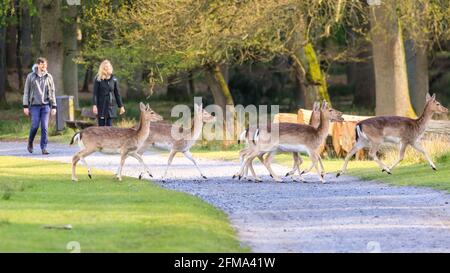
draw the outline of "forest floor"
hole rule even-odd
[[[327,174],[327,183],[322,185],[315,174],[305,176],[307,183],[294,182],[289,178],[284,178],[285,183],[276,183],[267,176],[263,176],[264,182],[256,183],[245,180],[234,180],[230,177],[239,170],[239,163],[234,160],[222,160],[220,153],[200,152],[195,153],[200,167],[208,179],[203,181],[190,161],[180,156],[176,157],[168,174],[169,179],[164,182],[159,179],[164,171],[168,153],[153,149],[145,154],[144,159],[150,166],[154,175],[153,183],[165,188],[191,194],[200,198],[226,213],[243,246],[248,246],[254,252],[450,252],[450,196],[448,192],[421,187],[392,185],[396,179],[401,180],[411,172],[409,168],[418,169],[423,181],[430,179],[436,174],[427,169],[426,165],[400,167],[389,177],[392,181],[388,183],[373,181],[365,181],[352,176],[335,177],[334,173]],[[29,155],[24,142],[0,142],[0,155],[34,158],[69,163],[73,154],[77,151],[79,147],[53,143],[49,145],[50,155],[45,157],[39,154]],[[89,180],[85,168],[78,167],[79,184],[95,183],[100,170],[115,172],[119,162],[119,156],[108,156],[96,153],[86,159],[89,164],[99,170],[93,172],[93,181]],[[124,170],[124,176],[137,177],[140,171],[139,163],[134,159],[127,159]],[[374,165],[370,165],[371,170],[366,169],[368,179],[373,179],[376,172],[378,180],[388,177],[377,170]],[[279,164],[274,164],[274,171],[282,175],[290,169],[282,157]],[[255,168],[258,173],[267,173],[260,164],[255,164]],[[325,161],[326,166],[337,166],[341,161]],[[444,163],[439,172],[447,172],[449,163]],[[70,183],[70,174],[59,178]]]

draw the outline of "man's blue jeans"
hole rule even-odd
[[[41,149],[46,149],[48,142],[48,126],[51,109],[49,105],[40,105],[38,106],[30,106],[31,123],[31,127],[29,135],[29,142],[32,143],[39,128],[41,125],[41,136],[40,145]]]

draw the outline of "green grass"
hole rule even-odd
[[[446,154],[438,159],[435,163],[439,171],[433,171],[427,163],[414,164],[405,162],[394,168],[391,175],[382,172],[376,163],[370,160],[359,161],[355,160],[350,161],[348,167],[347,175],[355,176],[365,180],[376,180],[382,182],[386,182],[392,185],[403,186],[409,186],[428,187],[439,190],[444,190],[450,193],[450,154]],[[193,153],[195,156],[210,159],[227,160],[238,161],[238,151],[231,150],[218,152],[204,151],[199,150]],[[323,161],[326,172],[334,174],[341,169],[344,162],[343,159],[329,159]],[[292,167],[292,155],[284,153],[276,156],[274,162],[288,167]],[[305,160],[301,168],[307,168],[311,162],[306,155],[301,157]],[[314,168],[313,173],[315,172]]]
[[[11,140],[27,140],[31,124],[30,118],[25,116],[23,113],[21,102],[16,100],[10,102],[11,106],[7,109],[0,109],[0,140],[6,141]],[[170,101],[155,97],[148,100],[124,100],[126,112],[125,114],[114,121],[114,126],[123,126],[130,127],[138,123],[140,114],[139,107],[139,102],[142,101],[146,103],[148,102],[154,111],[162,115],[165,121],[176,121],[180,117],[171,117],[171,110],[173,106],[182,103],[180,102]],[[67,127],[64,131],[56,132],[54,122],[50,122],[49,129],[49,141],[68,143],[73,135],[75,131]],[[80,108],[85,107],[92,107],[90,99],[80,99]],[[40,129],[35,137],[35,143],[39,142],[40,136]],[[80,109],[76,113],[76,119],[80,119]],[[185,102],[189,107],[193,108],[193,103]],[[56,120],[53,116],[51,120]]]
[[[66,248],[67,242],[76,241],[80,243],[82,252],[246,252],[250,250],[240,246],[225,214],[197,198],[186,194],[164,189],[150,182],[125,177],[121,183],[113,179],[113,175],[107,172],[94,170],[94,178],[91,182],[86,174],[86,169],[78,167],[79,183],[70,182],[70,166],[66,164],[2,156],[0,160],[0,252],[70,252]],[[73,230],[45,229],[45,225],[58,226],[72,224]]]
[[[30,117],[24,116],[21,104],[16,104],[8,109],[0,109],[0,141],[11,140],[27,140],[28,138],[29,132],[31,125]],[[56,132],[54,124],[55,117],[52,117],[51,121],[49,125],[49,141],[62,142],[69,142],[74,133],[72,129],[67,128],[60,132]],[[38,143],[40,139],[40,130],[39,128],[35,139],[35,143]]]

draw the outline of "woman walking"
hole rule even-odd
[[[113,74],[113,68],[109,60],[105,60],[100,64],[99,69],[94,81],[93,104],[93,113],[97,115],[98,121],[98,126],[112,126],[112,119],[117,117],[117,107],[119,107],[119,116],[126,112],[125,111],[118,87],[117,78]]]

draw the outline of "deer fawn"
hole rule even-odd
[[[179,133],[181,131],[181,137],[174,138],[172,131],[175,125],[164,123],[151,123],[151,132],[144,144],[138,152],[141,156],[147,148],[154,143],[167,143],[170,147],[170,152],[166,169],[162,178],[164,179],[175,155],[180,152],[193,163],[199,172],[202,178],[207,179],[207,178],[202,172],[189,150],[201,136],[203,127],[203,123],[215,122],[215,117],[203,109],[201,105],[194,104],[194,118],[190,130],[184,131],[182,127],[175,127]]]
[[[315,128],[309,125],[290,123],[278,123],[279,136],[272,136],[270,130],[260,130],[255,133],[256,146],[250,153],[245,160],[239,174],[242,176],[246,166],[250,164],[255,157],[262,152],[270,154],[266,159],[266,165],[271,175],[276,181],[281,182],[281,178],[274,174],[270,166],[270,160],[277,151],[292,152],[298,152],[306,150],[312,161],[311,167],[307,170],[302,172],[301,174],[308,172],[315,166],[321,181],[324,182],[323,174],[319,169],[317,165],[319,158],[317,150],[323,142],[328,134],[329,125],[330,121],[343,121],[342,113],[329,107],[326,102],[324,102],[320,112],[320,124],[318,128]]]
[[[371,118],[358,122],[356,126],[356,143],[347,155],[342,169],[337,173],[336,177],[338,177],[346,172],[347,166],[350,159],[356,152],[365,147],[370,146],[369,154],[380,167],[382,171],[391,174],[391,170],[403,160],[406,148],[410,145],[425,156],[433,170],[436,170],[436,166],[422,146],[419,141],[424,133],[428,123],[431,119],[434,113],[448,113],[448,109],[442,106],[435,98],[435,93],[431,97],[428,93],[426,96],[426,104],[423,113],[419,118],[415,119],[397,116],[380,116]],[[383,142],[389,142],[400,143],[399,158],[395,161],[391,167],[387,167],[377,156],[377,152],[380,146]]]
[[[245,158],[250,154],[251,150],[255,147],[253,139],[250,138],[249,135],[253,135],[255,133],[253,130],[253,134],[249,134],[250,130],[248,127],[239,137],[238,144],[243,140],[247,141],[246,142],[246,147],[239,152],[240,163],[243,164]],[[320,102],[314,102],[312,112],[309,120],[309,124],[317,129],[320,124]],[[303,161],[298,152],[292,152],[294,161],[292,170],[288,172],[285,176],[293,176],[297,169],[300,176],[300,166]],[[244,177],[247,177],[248,172],[249,168],[256,182],[262,181],[261,178],[257,177],[253,168],[253,164],[251,163],[245,168],[244,173]],[[266,162],[263,157],[265,153],[262,153],[257,156],[262,163],[266,166],[265,163]],[[323,164],[319,155],[319,162],[323,170]],[[239,172],[231,178],[239,177]],[[303,180],[301,176],[299,177]]]
[[[72,145],[76,140],[82,149],[72,157],[72,180],[77,182],[76,171],[76,165],[80,160],[85,164],[88,169],[88,177],[92,178],[90,168],[85,160],[86,157],[97,151],[107,154],[121,154],[121,160],[117,175],[120,182],[122,179],[121,175],[123,166],[126,159],[129,156],[136,158],[145,169],[150,176],[152,176],[148,168],[145,164],[141,156],[137,151],[142,147],[150,132],[150,123],[162,120],[162,117],[153,111],[148,104],[144,105],[141,101],[140,106],[140,123],[138,129],[130,128],[98,127],[89,127],[81,131],[74,134],[70,143]],[[143,174],[141,171],[139,177],[141,180]]]

